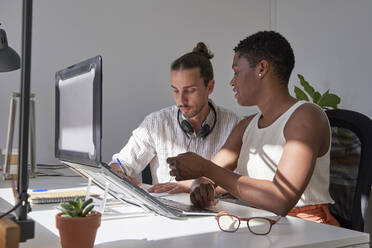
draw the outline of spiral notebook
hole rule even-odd
[[[30,196],[29,201],[33,204],[45,204],[58,203],[70,201],[74,200],[76,197],[80,198],[84,200],[86,196],[86,191],[84,190],[71,190],[67,191],[62,191],[46,192],[34,193],[30,193]],[[90,197],[94,197],[98,195],[90,193]]]

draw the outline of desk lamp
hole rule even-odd
[[[0,72],[7,72],[19,69],[20,67],[20,58],[18,54],[15,50],[8,46],[7,36],[5,30],[4,30],[0,28]]]
[[[34,237],[34,228],[35,224],[32,219],[27,218],[27,214],[30,206],[29,206],[27,190],[28,188],[28,146],[29,124],[29,110],[30,88],[31,55],[32,19],[32,0],[23,0],[22,42],[21,81],[20,90],[21,94],[20,101],[20,115],[19,138],[19,152],[17,188],[19,205],[17,217],[15,221],[20,227],[20,241],[23,242]],[[18,69],[20,67],[18,54],[11,48],[8,45],[6,34],[4,30],[0,29],[0,72],[10,71]]]

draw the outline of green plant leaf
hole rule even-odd
[[[67,203],[71,205],[76,209],[78,206],[78,204],[75,197],[75,200],[71,201],[70,201]]]
[[[68,210],[64,208],[60,208],[61,211],[66,215],[70,216],[71,217],[75,217],[76,216],[76,212],[74,210],[70,211],[72,210]]]
[[[317,104],[318,105],[324,109],[337,109],[339,104],[341,100],[340,97],[334,94],[330,94],[328,89],[322,96],[318,91],[315,91],[313,87],[307,82],[301,74],[297,74],[297,75],[300,80],[300,82],[303,87],[305,91],[306,92],[302,91],[299,87],[294,86],[294,90],[297,99],[302,100],[309,101],[309,99],[308,94],[312,99],[313,103]]]
[[[90,205],[90,206],[86,208],[82,214],[82,217],[85,217],[94,207],[94,205]]]
[[[90,204],[93,202],[93,199],[91,198],[85,201],[84,202],[82,206],[82,209],[84,209]]]
[[[79,197],[77,203],[78,201],[78,208],[81,209],[82,209],[83,203],[84,203],[82,199],[80,198]]]
[[[325,100],[329,94],[329,90],[327,90],[320,98],[318,102],[318,105],[324,109],[325,109],[324,102],[327,100]]]
[[[320,93],[316,91],[314,94],[313,101],[313,103],[318,104],[320,97],[321,99],[321,94]]]
[[[83,210],[79,208],[76,212],[76,216],[80,217],[84,217],[83,214]]]
[[[327,90],[321,97],[319,100],[318,105],[322,107],[323,109],[334,108],[332,109],[337,109],[340,102],[340,97],[334,94],[329,94],[329,90]]]
[[[68,203],[66,202],[64,202],[60,204],[60,207],[70,211],[74,210],[74,207]]]
[[[314,89],[304,78],[301,74],[298,74],[298,78],[300,79],[300,83],[303,87],[306,92],[307,93],[308,93],[311,98],[314,99],[315,90]]]
[[[325,98],[324,106],[334,108],[332,109],[337,109],[338,107],[339,102],[340,104],[340,97],[336,96],[338,95],[333,94],[329,94],[327,98],[326,100]]]
[[[296,93],[296,98],[300,100],[310,101],[309,100],[309,99],[307,95],[302,90],[296,86],[294,88],[295,95]]]

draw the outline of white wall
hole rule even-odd
[[[341,97],[340,108],[358,111],[372,118],[372,107],[371,103],[372,87],[372,68],[371,64],[372,52],[371,46],[372,42],[372,0],[355,0],[351,1],[345,0],[277,0],[276,5],[276,22],[277,30],[288,38],[294,50],[296,58],[296,64],[290,82],[290,87],[293,93],[293,84],[300,85],[296,74],[301,74],[317,89],[322,93],[329,89]]]
[[[216,87],[212,97],[216,102],[241,114],[250,114],[255,108],[241,108],[236,103],[228,83],[232,75],[231,65],[234,46],[242,39],[256,31],[269,28],[270,20],[270,0],[237,0],[233,2],[221,0],[190,0],[186,1],[176,0],[136,1],[108,0],[34,0],[33,24],[31,89],[36,95],[36,103],[37,163],[55,163],[54,152],[54,73],[58,70],[85,59],[99,54],[103,55],[103,159],[107,160],[125,144],[133,129],[137,126],[148,113],[173,104],[170,85],[170,63],[185,52],[189,52],[198,41],[204,41],[216,55],[212,61],[215,71]],[[22,1],[8,0],[0,0],[0,21],[7,32],[10,45],[21,54],[21,23]],[[0,74],[0,148],[5,148],[10,92],[19,90],[20,70],[13,72]]]
[[[110,0],[106,1],[94,0],[34,0],[32,63],[32,73],[31,78],[32,90],[37,96],[36,110],[37,140],[37,163],[55,163],[54,154],[54,72],[67,66],[98,54],[103,56],[104,93],[103,98],[103,158],[108,161],[112,153],[117,152],[130,136],[130,131],[139,124],[146,114],[163,107],[173,104],[170,87],[169,65],[174,59],[191,49],[199,41],[204,41],[216,55],[212,61],[215,71],[216,87],[213,97],[216,102],[241,114],[251,114],[256,109],[239,107],[236,103],[228,83],[231,77],[232,48],[243,38],[259,30],[273,28],[285,35],[292,44],[296,58],[296,65],[291,80],[290,89],[299,84],[296,74],[300,73],[322,92],[328,89],[341,96],[341,107],[359,111],[372,118],[372,108],[370,104],[372,70],[370,65],[372,37],[372,0],[279,0],[237,0],[233,1],[195,0],[183,1],[179,0],[135,1]],[[10,45],[20,53],[21,49],[21,17],[22,1],[0,0],[0,21],[7,32]],[[14,91],[18,91],[20,83],[20,70],[0,74],[0,148],[5,148],[10,94]]]

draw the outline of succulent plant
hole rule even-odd
[[[59,208],[64,214],[60,216],[63,217],[85,217],[91,212],[94,207],[93,203],[92,205],[93,199],[91,198],[85,201],[78,197],[77,197],[72,201],[70,201],[61,203]]]

